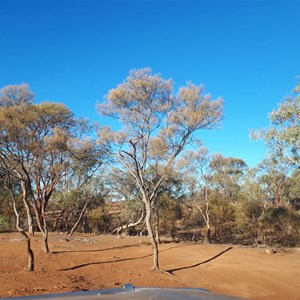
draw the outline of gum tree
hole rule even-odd
[[[145,220],[153,252],[153,270],[160,270],[158,256],[158,243],[153,230],[151,222],[152,214],[156,204],[158,189],[176,161],[190,143],[194,142],[199,138],[194,135],[199,129],[214,129],[222,119],[223,103],[222,99],[212,100],[210,95],[203,94],[203,87],[188,83],[186,87],[181,87],[178,93],[174,94],[172,80],[165,80],[158,74],[152,74],[150,69],[141,69],[139,70],[132,70],[126,80],[114,89],[110,90],[104,103],[98,105],[98,111],[103,115],[117,119],[121,124],[120,130],[114,130],[108,127],[99,127],[98,132],[99,142],[105,145],[108,153],[115,159],[121,172],[129,172],[131,178],[138,188],[146,211]]]
[[[0,161],[1,169],[7,174],[12,174],[12,170],[15,170],[15,162],[9,153],[11,148],[14,148],[13,143],[8,137],[8,131],[5,124],[9,124],[12,129],[14,123],[9,119],[11,118],[6,119],[6,116],[1,114],[5,111],[13,111],[13,107],[18,106],[22,106],[31,105],[34,100],[34,95],[31,91],[26,83],[23,83],[19,85],[9,85],[2,88],[0,92],[0,122],[1,126],[0,137],[0,142],[1,152]],[[28,233],[33,236],[33,218],[30,206],[27,199],[27,192],[24,190],[25,186],[23,183],[23,202],[27,217],[28,229]],[[22,162],[21,156],[26,153],[19,151],[19,155],[13,156],[18,160],[16,161]]]
[[[29,233],[33,234],[32,225],[32,211],[35,216],[36,222],[43,236],[44,251],[48,253],[48,232],[45,212],[50,198],[55,188],[67,172],[86,168],[87,165],[92,167],[99,162],[98,147],[94,141],[84,136],[88,129],[87,121],[77,120],[71,111],[64,104],[45,102],[33,105],[33,95],[25,84],[18,86],[9,86],[2,89],[0,112],[0,167],[9,172],[10,176],[19,181],[21,186],[23,202],[29,221]]]
[[[298,168],[300,167],[300,83],[294,90],[295,96],[286,98],[279,106],[276,110],[272,111],[269,115],[270,125],[268,129],[264,129],[252,132],[251,135],[252,139],[263,139],[270,150],[271,155],[277,159],[285,160]]]

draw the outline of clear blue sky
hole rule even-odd
[[[153,72],[160,72],[164,78],[173,78],[177,88],[189,80],[196,84],[205,84],[206,90],[215,98],[221,95],[225,101],[225,116],[222,127],[217,130],[201,133],[204,143],[212,152],[242,158],[252,167],[264,157],[265,151],[262,142],[250,142],[248,129],[268,126],[267,114],[276,108],[278,102],[288,95],[298,82],[297,75],[300,75],[300,1],[269,0],[259,1],[235,1],[147,0],[106,0],[57,1],[39,0],[0,0],[0,87],[10,84],[28,83],[35,94],[37,102],[48,100],[65,103],[78,116],[88,117],[93,121],[101,120],[95,109],[96,100],[102,101],[105,94],[123,80],[132,68],[152,67]]]

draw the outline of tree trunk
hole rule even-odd
[[[155,231],[156,241],[158,245],[160,244],[159,231],[159,220],[160,222],[159,218],[158,209],[159,208],[155,207],[156,220],[155,225]]]
[[[151,269],[152,270],[160,270],[159,266],[158,249],[158,245],[156,239],[155,239],[151,223],[151,207],[147,200],[144,200],[146,211],[145,221],[147,229],[152,247],[153,253],[153,265]]]
[[[62,209],[62,210],[57,217],[54,222],[52,226],[52,230],[58,231],[57,230],[57,228],[58,222],[61,218],[65,211],[65,209]]]
[[[16,218],[16,228],[25,239],[25,250],[27,254],[28,259],[27,266],[27,270],[30,271],[34,271],[34,256],[33,252],[31,248],[30,238],[20,226],[20,215],[17,209],[16,205],[16,201],[15,196],[11,188],[10,183],[9,186],[9,192],[10,192],[13,204],[14,211]]]
[[[208,226],[206,232],[206,233],[204,241],[206,244],[210,244],[211,242],[211,230]]]
[[[50,252],[48,244],[48,232],[46,229],[43,233],[43,250],[45,253],[49,253]]]
[[[34,198],[33,193],[31,193],[32,197],[32,204],[35,214],[37,224],[39,229],[42,234],[43,240],[43,250],[46,254],[47,253],[51,250],[49,250],[48,241],[48,232],[46,220],[45,215],[45,211],[44,202],[42,206],[42,213],[41,211],[43,223],[41,221],[37,205],[36,201]]]
[[[215,229],[214,234],[215,238],[219,243],[220,235],[220,230],[218,226],[219,225],[215,225]]]
[[[25,238],[25,249],[28,257],[27,270],[30,271],[34,271],[34,256],[33,252],[31,248],[30,238],[28,236],[24,231],[20,231],[20,232]]]
[[[28,234],[32,236],[34,236],[33,222],[32,219],[31,213],[27,210],[26,209],[27,214],[28,228]]]
[[[73,233],[79,224],[79,223],[83,216],[87,207],[88,203],[89,202],[86,202],[82,210],[81,211],[80,215],[78,219],[71,230],[69,234],[69,238],[70,237],[74,234]]]
[[[43,239],[44,247],[43,245],[44,251],[46,253],[50,252],[48,244],[48,229],[45,216],[45,205],[43,205],[42,208],[42,212],[43,228]]]
[[[28,187],[27,187],[25,182],[21,181],[21,185],[23,196],[22,198],[27,216],[28,232],[29,235],[34,236],[33,223],[33,219],[30,207],[28,201]]]

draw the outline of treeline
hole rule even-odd
[[[236,243],[246,245],[295,246],[300,243],[300,171],[296,170],[289,176],[275,169],[265,172],[267,160],[259,168],[251,169],[240,159],[224,157],[220,155],[215,155],[206,162],[206,182],[196,170],[189,170],[188,174],[173,174],[172,183],[162,187],[158,196],[157,211],[152,220],[153,227],[157,226],[159,236],[169,237],[175,240],[221,243]],[[147,235],[143,217],[145,213],[138,194],[132,187],[124,185],[126,178],[121,179],[114,176],[96,174],[93,178],[80,187],[70,189],[66,187],[58,189],[54,192],[46,213],[46,219],[50,231],[62,232],[69,236],[76,223],[79,221],[76,230],[83,233],[112,234]],[[16,219],[9,193],[1,185],[1,230],[15,230]],[[26,212],[22,207],[22,200],[19,194],[17,202],[21,215],[21,226],[27,230]],[[35,230],[39,230],[37,225],[33,222]],[[105,176],[105,185],[103,181]]]
[[[75,118],[74,114],[63,104],[47,102],[35,104],[33,94],[26,84],[3,87],[0,96],[0,200],[0,230],[17,230],[24,236],[28,257],[28,270],[34,270],[34,256],[30,244],[30,237],[37,231],[42,233],[44,252],[49,252],[48,231],[62,231],[71,236],[75,231],[120,234],[145,234],[149,236],[153,251],[153,269],[159,270],[158,247],[161,236],[168,236],[174,239],[207,242],[292,246],[299,245],[300,235],[300,162],[299,158],[300,138],[300,97],[296,88],[296,96],[285,100],[278,109],[270,113],[270,129],[252,132],[252,137],[265,140],[270,150],[269,156],[254,169],[249,168],[243,160],[211,153],[199,144],[199,130],[217,128],[223,117],[223,99],[212,100],[204,91],[202,86],[196,86],[190,83],[174,94],[172,81],[163,79],[160,75],[151,73],[150,69],[132,70],[127,79],[115,89],[110,90],[104,103],[98,105],[99,113],[113,120],[117,119],[123,127],[117,131],[100,125],[91,126],[87,120]]]

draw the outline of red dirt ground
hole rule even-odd
[[[46,254],[42,253],[42,245],[40,236],[32,238],[32,245],[35,255],[35,272],[28,272],[24,269],[28,260],[23,252],[24,244],[21,234],[15,233],[1,233],[0,238],[0,297],[10,297],[22,295],[42,294],[119,287],[123,283],[131,283],[135,286],[180,287],[188,287],[203,288],[218,293],[254,299],[300,299],[300,249],[280,249],[274,254],[267,254],[264,248],[252,248],[224,245],[205,245],[193,243],[164,243],[160,245],[160,264],[162,269],[172,271],[174,275],[150,271],[151,263],[151,248],[146,237],[130,237],[120,238],[113,236],[76,234],[68,242],[64,234],[50,234],[49,245],[52,253]]]

